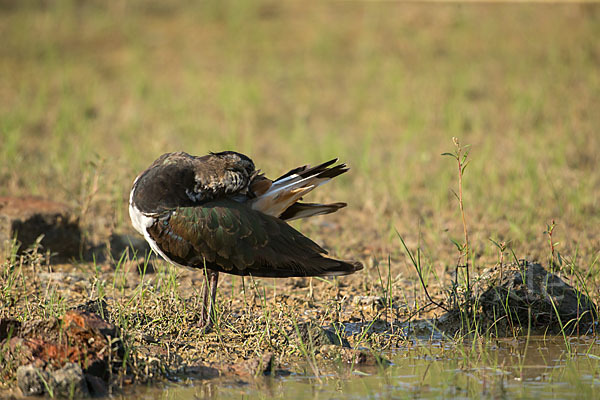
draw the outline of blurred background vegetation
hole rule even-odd
[[[557,223],[555,235],[561,253],[582,258],[582,264],[593,268],[598,255],[600,212],[600,9],[599,5],[465,4],[407,4],[391,2],[217,1],[1,1],[0,13],[0,195],[38,195],[68,203],[77,209],[90,232],[131,231],[127,213],[128,194],[134,177],[162,153],[181,150],[198,155],[232,148],[248,155],[272,178],[298,165],[339,157],[353,169],[310,199],[349,202],[349,208],[330,217],[300,223],[300,228],[345,258],[397,259],[402,251],[393,229],[397,229],[412,247],[421,246],[430,265],[446,269],[457,261],[451,238],[461,238],[462,228],[456,200],[449,189],[456,189],[456,164],[440,153],[453,150],[452,136],[471,146],[471,163],[465,172],[465,207],[477,264],[484,267],[496,259],[496,250],[488,238],[510,242],[518,257],[543,259],[549,254],[544,229],[553,217]]]

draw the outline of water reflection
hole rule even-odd
[[[386,354],[393,362],[392,366],[363,368],[337,364],[319,366],[323,374],[319,377],[311,376],[308,368],[303,368],[300,364],[289,369],[293,372],[289,376],[260,378],[246,381],[222,378],[205,381],[188,381],[184,384],[170,384],[138,390],[134,393],[126,393],[122,397],[143,399],[148,398],[177,399],[332,399],[439,398],[555,398],[559,399],[582,398],[597,398],[600,394],[600,346],[595,338],[574,338],[566,342],[561,338],[525,338],[466,342],[460,345],[448,342],[423,342]]]

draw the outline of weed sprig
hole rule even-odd
[[[455,147],[455,151],[451,153],[447,152],[441,154],[455,159],[458,167],[458,193],[452,189],[451,190],[458,201],[463,226],[464,242],[462,243],[452,240],[459,252],[459,258],[457,262],[457,268],[462,267],[465,272],[464,284],[466,289],[465,300],[465,304],[470,315],[472,301],[472,297],[470,277],[470,266],[469,262],[470,254],[469,236],[464,207],[463,194],[463,178],[465,170],[470,161],[467,159],[470,151],[470,145],[461,146],[459,139],[453,136],[452,140]]]

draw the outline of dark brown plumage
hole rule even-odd
[[[337,160],[332,160],[312,168],[308,166],[299,167],[273,181],[256,171],[253,162],[246,156],[233,152],[221,152],[197,158],[184,153],[168,153],[158,159],[135,180],[130,198],[130,214],[134,227],[143,234],[155,251],[171,263],[183,266],[206,269],[210,292],[205,289],[201,324],[208,330],[219,272],[266,277],[326,276],[350,274],[363,268],[360,263],[337,260],[325,256],[327,252],[314,242],[287,224],[287,220],[334,212],[347,205],[343,203],[319,204],[298,202],[302,196],[328,180],[347,171],[345,164],[330,167]]]

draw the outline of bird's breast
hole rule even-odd
[[[145,236],[147,235],[146,229],[150,227],[154,223],[155,219],[152,217],[148,216],[143,213],[130,201],[129,208],[129,212],[130,218],[135,229],[141,234]]]

